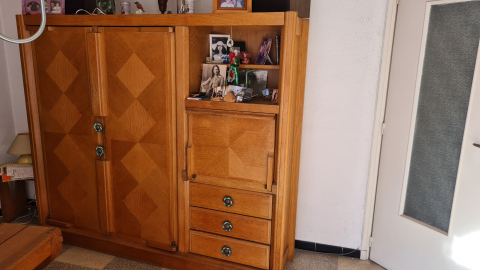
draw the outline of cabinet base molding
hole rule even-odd
[[[66,228],[70,228],[74,226],[72,224],[60,221],[58,221],[50,219],[46,219],[45,222],[50,225],[55,226]]]
[[[73,228],[61,228],[64,241],[64,243],[81,247],[109,254],[171,269],[186,270],[222,270],[226,269],[237,270],[250,270],[259,269],[234,263],[227,262],[189,253],[172,252],[151,248],[146,245],[116,237],[103,235],[84,231]]]

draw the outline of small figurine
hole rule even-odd
[[[136,14],[140,14],[145,13],[145,10],[144,10],[142,5],[138,2],[135,2],[136,6],[138,10],[137,9]]]
[[[167,4],[168,0],[158,0],[159,7],[159,11],[160,10],[162,14],[165,14],[167,8]]]
[[[240,60],[239,58],[235,56],[236,57],[231,58],[231,70],[233,70],[235,74],[235,85],[238,86],[239,86],[239,72]],[[234,55],[235,54],[231,54],[230,56]]]
[[[252,57],[252,55],[250,53],[246,52],[241,52],[239,56],[238,57],[243,60],[242,63],[243,64],[248,64],[250,63],[250,59],[248,59]]]

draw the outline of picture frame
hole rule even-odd
[[[252,0],[213,0],[213,13],[251,13],[252,11]]]
[[[265,65],[268,60],[270,59],[269,56],[273,39],[272,38],[263,39],[263,40],[261,44],[257,58],[255,62],[256,65]]]
[[[229,53],[227,43],[230,38],[230,35],[209,34],[210,54],[210,58],[212,63],[223,63],[222,55],[228,55]]]

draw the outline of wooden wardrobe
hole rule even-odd
[[[298,18],[295,12],[278,13],[165,15],[47,16],[47,27],[41,37],[32,43],[20,46],[34,166],[39,220],[41,225],[60,227],[67,243],[173,269],[283,269],[287,260],[292,260],[294,255],[296,209],[308,32],[308,20]],[[269,70],[267,87],[279,89],[278,105],[261,97],[252,99],[252,103],[234,103],[188,100],[188,96],[200,88],[202,68],[209,53],[209,34],[232,34],[234,40],[244,41],[255,60],[261,40],[281,36],[280,66],[240,65],[241,69]],[[32,35],[40,23],[40,16],[17,16],[18,33],[21,39]],[[269,55],[276,62],[275,48]]]

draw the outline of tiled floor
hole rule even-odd
[[[70,245],[64,244],[62,252],[58,258],[48,266],[45,270],[136,270],[167,270],[167,269],[106,254]],[[363,261],[356,259],[301,250],[296,250],[295,260],[287,264],[286,270],[383,270],[383,268],[370,261]]]
[[[110,255],[66,244],[63,244],[62,252],[55,261],[50,264],[45,270],[168,270],[168,269],[155,266]],[[287,262],[286,270],[383,270],[383,268],[371,261],[363,261],[346,257],[296,249],[294,262]],[[16,221],[16,223],[20,223],[30,221],[29,225],[37,224],[37,220],[27,217]]]

